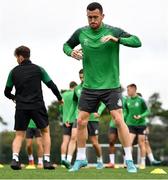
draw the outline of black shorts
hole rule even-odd
[[[109,134],[114,134],[118,135],[117,128],[111,127],[109,127],[109,131],[108,129]]]
[[[33,139],[33,137],[37,138],[42,136],[41,133],[40,129],[36,128],[28,128],[26,131],[26,138],[29,139]]]
[[[88,136],[97,136],[99,133],[99,122],[93,121],[88,121],[87,130],[88,128]]]
[[[26,131],[29,123],[30,122],[30,118],[31,120],[32,118],[35,123],[38,129],[42,129],[46,128],[49,124],[47,112],[45,107],[43,107],[39,109],[29,110],[24,110],[16,109],[15,114],[15,122],[14,129],[20,131],[18,130],[22,131]]]
[[[100,102],[103,102],[110,111],[122,108],[122,99],[121,88],[112,89],[102,90],[96,90],[83,88],[79,102],[79,110],[80,110],[91,113],[96,112],[97,112],[98,108],[100,104]]]
[[[73,122],[75,123],[69,123],[70,125],[68,128],[64,123],[63,126],[63,135],[66,135],[71,136],[72,128],[77,128],[77,121]]]
[[[146,126],[128,126],[129,130],[130,133],[138,135],[145,135]]]

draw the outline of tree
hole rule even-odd
[[[52,161],[55,161],[59,164],[61,160],[61,149],[60,149],[62,141],[62,126],[61,119],[62,117],[60,111],[60,107],[57,101],[53,101],[48,107],[48,116],[50,124],[50,128],[51,144],[51,153]]]

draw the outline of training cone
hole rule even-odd
[[[27,168],[25,169],[36,169],[35,165],[29,165],[25,167]]]
[[[0,168],[1,168],[5,167],[1,164],[0,163]]]
[[[153,174],[167,174],[167,172],[162,169],[158,168],[155,169],[149,173]]]

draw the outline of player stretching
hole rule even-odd
[[[77,157],[74,165],[70,171],[78,171],[82,166],[87,166],[86,155],[86,130],[90,113],[96,112],[101,100],[105,104],[110,111],[110,113],[114,120],[118,131],[120,140],[124,148],[126,156],[126,160],[127,168],[128,172],[138,172],[133,162],[132,157],[130,138],[128,129],[123,119],[122,112],[122,108],[121,91],[119,77],[119,45],[122,44],[126,46],[133,47],[140,47],[141,43],[138,37],[131,35],[127,33],[121,29],[107,25],[102,22],[104,17],[103,10],[102,6],[98,3],[92,3],[87,6],[87,14],[89,26],[87,26],[78,29],[64,45],[64,51],[67,55],[72,57],[76,59],[83,59],[84,81],[83,88],[79,103],[79,107],[77,139]],[[83,57],[79,50],[75,50],[74,47],[81,44],[83,53]]]

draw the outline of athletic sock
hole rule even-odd
[[[125,160],[132,160],[132,148],[130,147],[124,147],[125,156]]]
[[[61,154],[61,160],[66,160],[66,154]]]
[[[154,158],[153,153],[149,153],[148,156],[148,157],[150,161],[150,162],[154,161]]]
[[[43,158],[42,157],[38,157],[38,164],[43,164]]]
[[[141,157],[141,165],[145,166],[146,162],[145,164],[145,160],[146,158],[145,157]]]
[[[15,159],[18,163],[19,159],[19,154],[17,153],[13,153],[12,158],[13,159]]]
[[[67,159],[70,163],[72,160],[72,155],[67,155]]]
[[[28,155],[28,160],[30,161],[34,161],[34,158],[32,154],[30,155]]]
[[[103,159],[101,155],[100,157],[97,157],[97,162],[103,163]]]
[[[86,148],[85,147],[83,148],[78,148],[77,153],[76,161],[77,160],[86,160]]]
[[[44,161],[50,162],[50,154],[44,154]]]
[[[115,162],[115,154],[109,154],[110,162],[112,164],[116,163]]]

